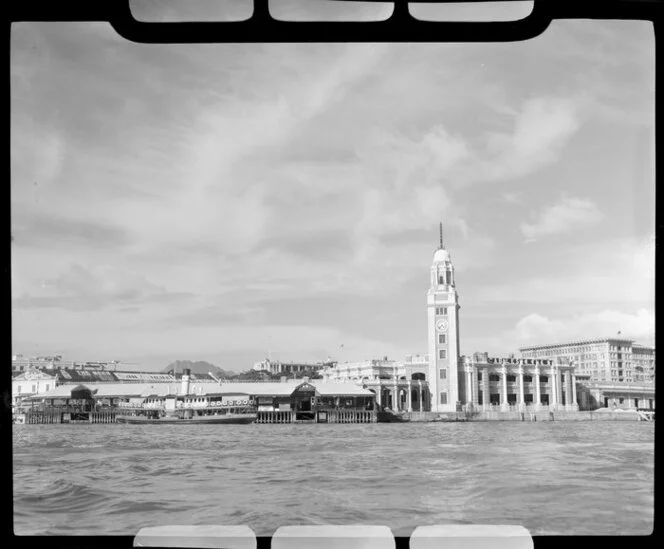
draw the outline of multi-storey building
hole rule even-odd
[[[57,368],[71,368],[75,365],[73,361],[64,361],[62,355],[48,356],[41,356],[25,357],[21,354],[12,355],[12,375],[30,370],[41,370]]]
[[[25,357],[21,354],[12,355],[12,374],[16,374],[33,370],[70,369],[78,368],[88,370],[99,370],[116,369],[119,364],[119,361],[114,361],[100,362],[96,361],[78,362],[63,359],[62,355]]]
[[[323,370],[335,365],[337,363],[330,360],[323,362],[310,363],[302,362],[284,362],[276,360],[264,359],[266,360],[254,363],[253,370],[266,372],[273,375],[280,374],[287,376],[291,374],[303,374],[311,376],[317,376]]]
[[[637,382],[654,381],[655,377],[655,348],[636,344],[632,344],[633,381]]]
[[[564,410],[578,410],[577,397],[577,385],[574,366],[564,359],[532,359],[498,358],[489,357],[487,353],[476,353],[471,357],[462,356],[459,374],[460,382],[460,400],[463,405],[487,411],[492,409],[509,410],[516,409],[520,410],[535,409]]]
[[[522,358],[566,359],[574,363],[578,374],[588,375],[593,382],[623,382],[630,383],[640,381],[650,381],[654,379],[655,371],[655,348],[637,345],[630,339],[616,337],[616,338],[593,339],[566,343],[524,347],[520,349]]]

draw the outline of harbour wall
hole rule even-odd
[[[618,421],[641,421],[648,420],[648,416],[641,415],[635,411],[550,411],[530,412],[508,411],[478,411],[473,413],[463,412],[442,413],[438,412],[412,412],[404,414],[404,419],[408,419],[412,422],[489,421]]]

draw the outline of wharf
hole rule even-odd
[[[302,413],[294,411],[259,411],[257,415],[256,423],[264,424],[267,423],[368,423],[373,423],[377,421],[377,416],[376,411],[346,409],[348,410],[333,409],[328,410],[320,410]]]
[[[616,411],[609,411],[605,409],[591,411],[539,411],[531,412],[509,411],[450,412],[446,413],[436,412],[403,412],[404,419],[410,422],[468,422],[491,421],[526,421],[531,422],[546,421],[654,421],[654,412],[642,412],[634,410]]]

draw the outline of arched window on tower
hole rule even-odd
[[[438,281],[440,285],[441,285],[445,284],[444,279],[445,278],[441,275],[439,275],[439,281]]]

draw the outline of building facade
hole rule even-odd
[[[459,402],[459,378],[458,374],[459,362],[459,305],[451,256],[444,246],[441,223],[439,248],[435,251],[430,271],[430,286],[427,297],[429,366],[427,379],[432,397],[431,411],[440,412],[456,412]]]
[[[31,396],[51,391],[58,385],[58,379],[56,374],[52,372],[50,373],[36,369],[32,369],[18,374],[12,378],[12,405],[16,405],[21,399]]]
[[[512,410],[564,410],[575,411],[579,409],[577,399],[577,384],[574,365],[567,360],[499,358],[489,357],[487,353],[476,353],[471,357],[462,357],[460,371],[459,399],[466,409],[473,409],[486,411],[495,410],[507,411]]]
[[[428,383],[425,381],[429,366],[428,362],[415,359],[410,354],[405,361],[391,360],[387,358],[361,361],[340,363],[326,369],[322,373],[323,379],[327,381],[345,382],[352,381],[369,390],[376,395],[376,403],[380,409],[387,409],[397,412],[415,412],[431,410],[431,397]]]
[[[655,411],[655,389],[654,382],[649,382],[637,382],[633,383],[617,382],[589,382],[584,385],[583,389],[588,393],[591,405],[588,409],[606,408],[612,410],[630,410]]]
[[[21,354],[12,355],[12,375],[30,370],[74,369],[79,368],[87,370],[107,370],[116,369],[119,364],[118,361],[113,361],[101,362],[97,361],[77,362],[69,360],[64,360],[62,355],[46,356],[38,356],[26,357]]]
[[[655,348],[634,344],[633,340],[622,338],[604,338],[558,344],[524,347],[519,350],[523,358],[556,360],[563,359],[573,362],[578,374],[588,375],[591,382],[623,382],[628,383],[653,381],[655,376]]]
[[[337,362],[330,361],[313,363],[297,362],[284,362],[276,360],[264,359],[266,360],[254,363],[253,370],[257,371],[266,372],[273,375],[277,375],[281,374],[286,376],[294,374],[300,374],[312,376],[318,376],[322,370],[335,365]]]

